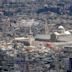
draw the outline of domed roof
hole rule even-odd
[[[66,29],[64,27],[60,25],[58,28],[59,29]]]
[[[65,31],[65,34],[70,35],[71,33],[69,31]]]

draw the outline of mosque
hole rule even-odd
[[[56,32],[53,32],[50,37],[51,41],[70,41],[71,39],[71,34],[68,30],[64,30],[66,29],[62,26],[59,26]]]
[[[72,40],[71,35],[71,34],[68,30],[64,30],[66,29],[61,25],[57,28],[57,31],[50,34],[46,34],[45,36],[45,34],[41,35],[40,34],[35,36],[35,40],[44,41],[59,42],[64,41],[71,41]]]

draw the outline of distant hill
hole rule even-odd
[[[15,13],[13,13],[10,11],[7,12],[6,9],[11,10],[11,9],[15,9],[15,11],[13,11],[17,13],[15,14],[20,13],[20,14],[25,13],[30,14],[31,13],[35,13],[39,14],[45,12],[49,12],[47,11],[52,12],[59,14],[60,15],[65,14],[72,15],[72,0],[29,0],[25,1],[25,0],[24,1],[23,4],[21,1],[22,1],[24,0],[21,0],[20,3],[19,2],[19,0],[17,0],[17,3],[15,2],[16,3],[12,2],[14,3],[10,2],[11,3],[7,4],[8,3],[7,1],[5,5],[4,3],[6,2],[4,2],[2,7],[0,4],[0,8],[4,8],[4,15],[9,15],[7,16],[11,15],[11,16]],[[47,5],[46,7],[44,6]],[[1,2],[1,1],[0,0],[0,2]]]

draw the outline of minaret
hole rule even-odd
[[[33,37],[33,33],[30,25],[29,29],[30,28],[28,37],[29,37],[30,46],[31,45],[33,45],[34,38]]]
[[[48,27],[47,18],[45,18],[45,33],[47,36],[48,32]]]

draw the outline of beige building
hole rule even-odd
[[[59,26],[57,31],[51,34],[51,40],[54,41],[71,41],[71,34],[68,30],[64,30],[66,29],[62,26]]]

